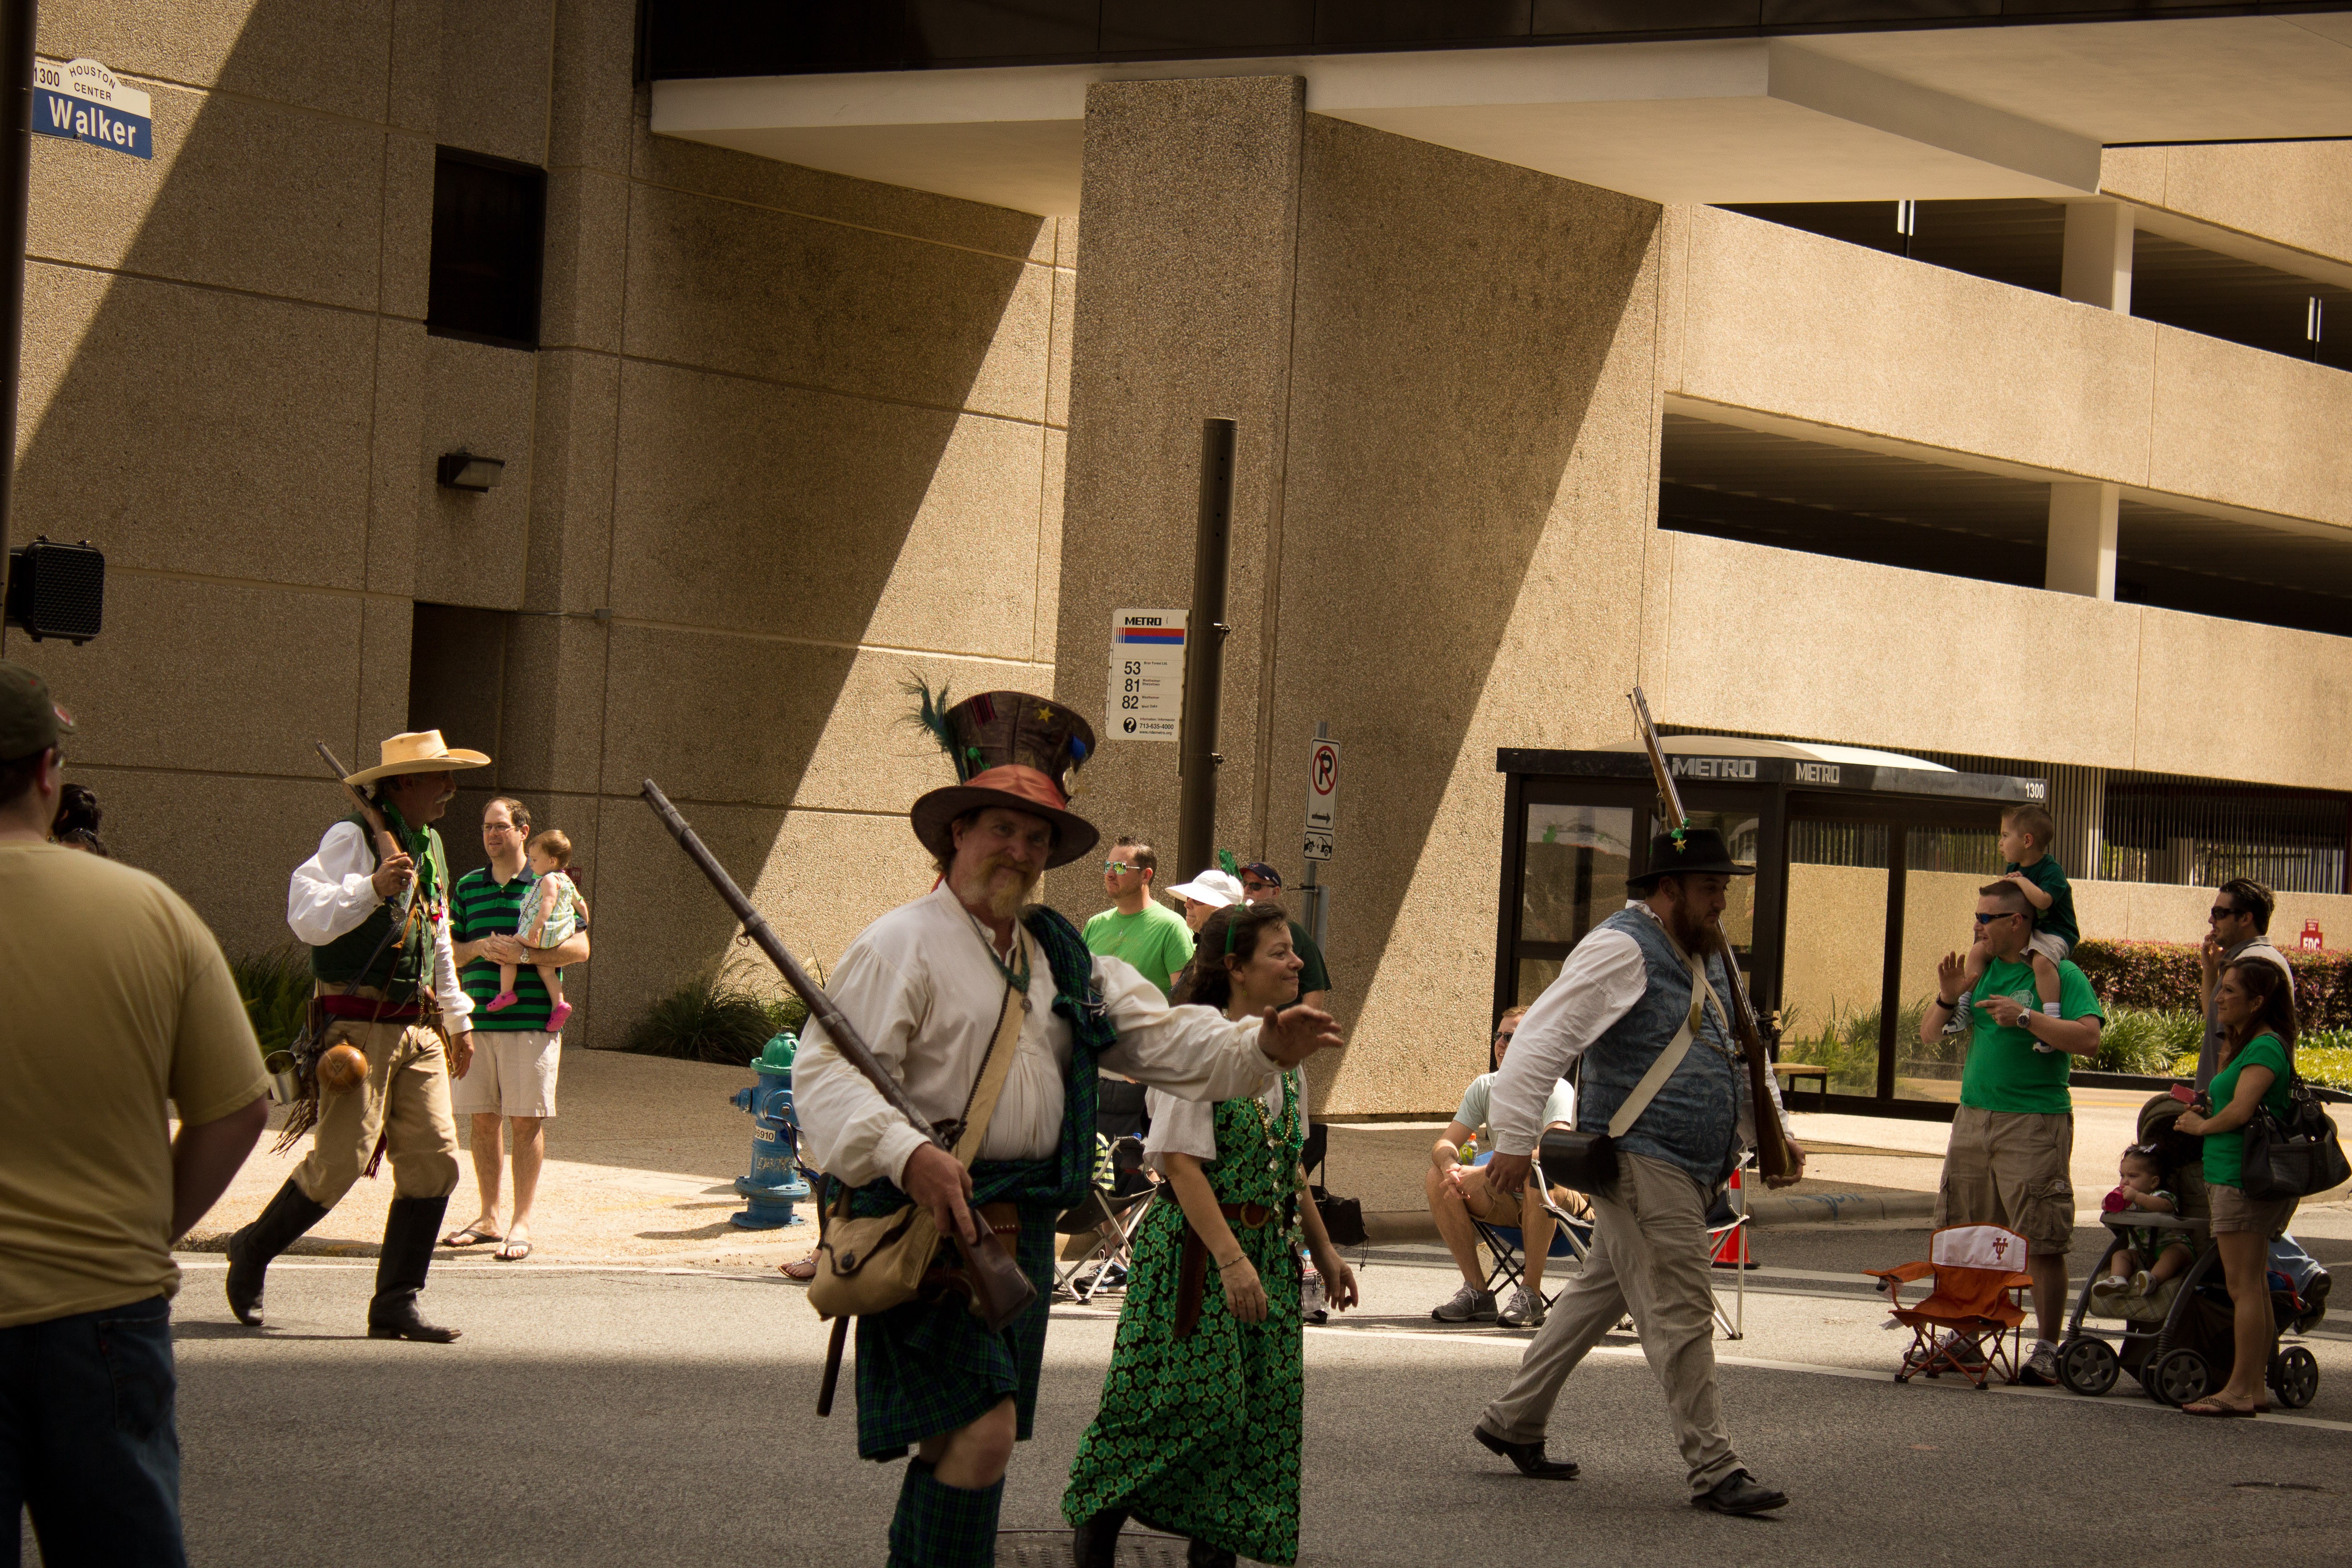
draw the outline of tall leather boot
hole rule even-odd
[[[1109,1509],[1098,1512],[1078,1525],[1074,1533],[1073,1548],[1076,1568],[1115,1568],[1119,1533],[1129,1516],[1124,1509]]]
[[[369,1337],[378,1339],[402,1339],[437,1343],[450,1342],[461,1337],[459,1330],[429,1325],[419,1315],[415,1299],[425,1285],[436,1241],[447,1202],[446,1195],[431,1198],[395,1198],[389,1206],[374,1293],[369,1308]]]
[[[265,1276],[268,1263],[325,1216],[330,1210],[311,1201],[290,1179],[277,1192],[260,1217],[234,1234],[227,1244],[226,1297],[236,1318],[246,1326],[262,1326]]]

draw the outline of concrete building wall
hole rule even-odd
[[[2112,195],[2336,262],[2352,261],[2352,145],[2339,140],[2107,149],[2102,159],[2101,191]]]
[[[630,0],[505,5],[217,0],[176,7],[44,6],[41,53],[100,58],[154,97],[157,153],[152,163],[37,138],[15,543],[39,532],[103,544],[112,576],[107,635],[80,649],[10,636],[5,654],[41,667],[82,721],[70,762],[103,799],[120,851],[183,889],[236,953],[281,942],[284,878],[338,808],[310,749],[322,736],[356,766],[410,720],[413,604],[488,610],[477,679],[450,691],[428,647],[428,700],[461,717],[448,738],[499,759],[466,783],[514,792],[573,837],[600,919],[575,1039],[613,1045],[649,998],[725,951],[732,925],[634,797],[641,776],[657,776],[788,936],[826,963],[865,921],[929,884],[901,813],[945,764],[896,719],[910,673],[961,691],[1048,682],[1056,626],[1061,447],[1075,226],[651,137],[632,78]],[[436,143],[541,165],[550,172],[541,345],[536,353],[429,336],[425,328]],[[459,447],[507,459],[502,485],[483,497],[437,488],[434,459]],[[479,860],[474,824],[486,788],[468,788],[443,825],[460,865]]]

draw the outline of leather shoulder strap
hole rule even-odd
[[[1692,1004],[1675,1035],[1611,1119],[1608,1131],[1612,1139],[1622,1138],[1688,1054],[1704,1004],[1701,992],[1705,988],[1706,999],[1712,999],[1712,991],[1696,963],[1690,964],[1694,986]]]
[[[1006,984],[1002,1011],[953,1154],[968,1168],[973,1163],[1017,1052],[1018,1037],[1027,1016],[1026,997],[1012,984]]]

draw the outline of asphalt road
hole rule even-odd
[[[1745,1340],[1717,1345],[1732,1435],[1751,1468],[1794,1500],[1769,1520],[1730,1521],[1691,1510],[1658,1392],[1631,1340],[1607,1345],[1573,1379],[1554,1426],[1554,1447],[1585,1467],[1574,1483],[1525,1482],[1466,1439],[1483,1403],[1511,1373],[1524,1334],[1438,1328],[1425,1313],[1451,1287],[1427,1254],[1378,1254],[1365,1270],[1368,1309],[1352,1325],[1309,1331],[1303,1564],[1684,1560],[1739,1552],[1783,1563],[1979,1562],[2051,1547],[2073,1554],[2128,1539],[2133,1563],[2209,1563],[2243,1542],[2315,1563],[2352,1561],[2341,1527],[2352,1447],[2352,1342],[2319,1339],[2320,1398],[2298,1418],[2193,1424],[2120,1385],[2105,1398],[1889,1381],[1899,1341],[1852,1272],[1918,1256],[1920,1233],[1834,1229],[1770,1236],[1767,1270],[1751,1274]],[[823,1332],[794,1286],[766,1277],[453,1264],[436,1268],[427,1312],[467,1331],[450,1348],[369,1342],[359,1333],[372,1268],[364,1263],[288,1260],[272,1271],[269,1331],[237,1328],[221,1300],[219,1259],[195,1258],[177,1313],[187,1527],[193,1562],[205,1565],[616,1564],[878,1564],[899,1469],[856,1461],[849,1396],[829,1422],[813,1416]],[[1053,1327],[1036,1438],[1017,1454],[1003,1517],[1007,1531],[1055,1529],[1065,1469],[1096,1404],[1114,1321],[1065,1309]]]

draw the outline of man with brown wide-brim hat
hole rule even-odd
[[[1037,1289],[1037,1301],[1006,1331],[992,1335],[953,1291],[953,1272],[937,1269],[919,1300],[857,1321],[858,1451],[875,1460],[910,1458],[889,1535],[889,1563],[907,1568],[992,1564],[1003,1474],[1014,1442],[1030,1436],[1053,1279],[1054,1222],[1091,1189],[1097,1068],[1108,1068],[1185,1099],[1211,1100],[1257,1093],[1276,1073],[1340,1040],[1329,1016],[1303,1007],[1234,1023],[1209,1007],[1171,1007],[1156,986],[1122,960],[1089,954],[1076,928],[1055,910],[1028,901],[1044,870],[1088,855],[1099,835],[1069,807],[1071,777],[1094,750],[1092,729],[1069,708],[1026,693],[989,691],[950,707],[919,684],[919,719],[953,762],[957,780],[917,800],[909,821],[941,874],[935,889],[867,926],[835,965],[826,989],[926,1118],[972,1129],[970,1167],[919,1132],[835,1050],[821,1023],[810,1022],[794,1066],[794,1096],[807,1157],[855,1215],[890,1214],[911,1200],[929,1206],[940,1229],[975,1239],[983,1222],[1005,1240]],[[975,1103],[975,1092],[1000,1031],[1010,1043],[1010,1069],[993,1102]]]
[[[382,743],[379,763],[342,781],[369,791],[372,813],[355,808],[326,830],[314,855],[291,875],[287,916],[289,929],[311,949],[318,1069],[305,1074],[316,1097],[299,1102],[279,1147],[315,1127],[311,1152],[258,1218],[230,1238],[226,1293],[239,1321],[259,1326],[268,1263],[325,1216],[358,1177],[388,1153],[395,1183],[368,1320],[370,1337],[448,1342],[459,1331],[425,1323],[416,1308],[446,1202],[460,1173],[448,1081],[464,1075],[471,1059],[470,1003],[457,977],[447,913],[449,878],[443,841],[432,826],[455,794],[454,773],[489,763],[482,752],[448,748],[438,730],[398,734]],[[338,1068],[347,1061],[357,1082],[338,1082]]]

